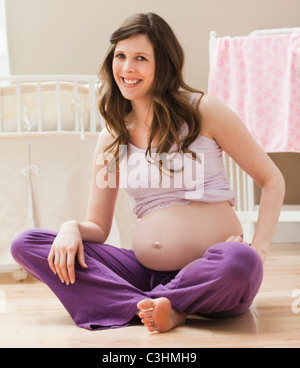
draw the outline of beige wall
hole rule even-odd
[[[187,82],[194,87],[207,91],[208,68],[208,46],[209,32],[214,29],[219,36],[231,35],[229,36],[246,35],[256,29],[292,27],[300,27],[300,0],[165,0],[27,0],[6,0],[7,19],[11,74],[97,74],[98,68],[109,44],[108,40],[110,35],[126,17],[137,12],[156,12],[167,20],[174,30],[186,51],[186,62],[185,73]],[[284,171],[288,182],[288,202],[293,201],[300,202],[299,182],[296,187],[295,174],[299,179],[299,155],[279,155],[277,162],[278,166]]]
[[[101,60],[108,46],[108,40],[110,35],[126,17],[137,12],[156,12],[167,20],[176,33],[186,52],[186,80],[195,87],[207,91],[208,61],[208,40],[210,30],[216,30],[219,36],[230,35],[246,35],[254,29],[290,27],[300,26],[300,0],[186,0],[6,0],[8,33],[11,70],[12,74],[40,74],[57,73],[96,74]]]

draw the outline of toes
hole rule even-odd
[[[157,331],[157,327],[154,322],[153,319],[152,321],[148,321],[145,323],[144,324],[150,332]]]
[[[137,304],[137,306],[139,309],[144,311],[149,310],[153,310],[154,306],[153,300],[149,299],[145,299],[141,301]]]
[[[146,326],[150,326],[154,325],[154,319],[153,321],[152,316],[146,316],[141,319],[142,323],[146,325]]]
[[[143,319],[141,320],[142,322],[143,323],[147,326],[153,326],[154,325],[154,321],[151,319]]]
[[[152,332],[157,331],[157,327],[155,323],[151,314],[150,313],[140,312],[139,315],[141,318],[141,322],[147,327],[148,331]]]
[[[152,312],[154,308],[154,304],[152,300],[150,299],[145,299],[138,303],[137,306],[140,310],[138,314],[141,319],[141,321],[147,328],[149,332],[153,332],[158,330],[155,324],[153,319]]]
[[[158,330],[156,326],[149,326],[151,327],[147,327],[149,332],[158,332]]]
[[[140,318],[149,317],[151,316],[149,312],[148,314],[147,311],[141,311],[140,310],[139,315]]]

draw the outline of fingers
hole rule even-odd
[[[60,259],[60,255],[57,251],[56,253],[53,247],[52,247],[49,253],[48,258],[48,263],[50,268],[55,275],[57,274],[61,281],[62,282],[64,282],[64,280],[62,276],[62,273],[59,266]]]
[[[243,242],[243,238],[241,236],[237,236],[233,235],[229,237],[226,241],[227,242]]]
[[[70,258],[70,256],[67,252],[66,254],[62,254],[60,258],[58,263],[60,267],[56,267],[58,275],[60,276],[61,281],[66,283],[68,286],[70,283],[70,279],[68,270],[67,266],[68,262],[68,258]]]
[[[87,268],[88,266],[86,265],[84,253],[84,248],[82,244],[81,244],[78,249],[77,258],[79,263],[83,268]]]
[[[70,252],[67,256],[67,273],[69,277],[71,284],[74,284],[75,280],[75,254],[70,254]],[[69,282],[68,284],[66,280],[67,285],[69,285]]]
[[[72,280],[74,284],[75,279],[74,262],[71,261],[72,257],[73,256],[65,252],[60,252],[56,251],[54,257],[54,270],[50,267],[54,273],[55,274],[57,274],[63,284],[65,282],[68,286]]]
[[[76,248],[71,248],[67,250],[62,247],[58,249],[53,245],[48,256],[48,262],[49,266],[53,273],[59,277],[62,283],[70,284],[74,284],[75,280],[75,266]],[[81,245],[78,250],[78,259],[79,263],[82,267],[87,268],[84,256],[83,245]]]
[[[56,270],[54,264],[54,252],[52,248],[51,249],[48,256],[48,262],[50,269],[54,272],[52,273],[56,274]]]
[[[242,236],[237,236],[233,235],[229,237],[225,242],[239,242],[243,243],[247,245],[249,245],[249,243],[248,243],[244,240]]]
[[[63,284],[65,282],[64,273],[63,275],[62,269],[64,262],[64,256],[62,255],[57,251],[56,251],[54,256],[54,260],[55,274],[57,274]]]

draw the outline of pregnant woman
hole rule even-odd
[[[110,37],[111,44],[100,71],[100,111],[106,122],[106,128],[99,134],[94,157],[93,175],[86,218],[82,223],[72,220],[62,224],[58,233],[42,229],[34,229],[23,232],[14,240],[11,249],[14,258],[31,274],[48,285],[61,301],[77,325],[89,329],[100,329],[127,326],[137,314],[149,331],[165,332],[185,322],[187,314],[198,313],[209,316],[233,316],[245,312],[251,304],[261,284],[265,259],[279,215],[284,194],[284,180],[278,169],[255,141],[237,116],[215,98],[191,88],[183,81],[182,72],[184,58],[182,49],[169,25],[155,13],[133,15]],[[229,186],[222,161],[222,150],[228,153],[255,181],[262,189],[258,221],[251,246],[244,241],[242,227],[233,209],[235,195]],[[121,249],[105,243],[110,231],[118,190],[122,186],[135,200],[133,209],[138,218],[131,249]]]

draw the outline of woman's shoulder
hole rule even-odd
[[[202,121],[202,134],[210,138],[214,139],[216,131],[220,129],[223,124],[229,119],[229,120],[236,116],[233,111],[216,97],[212,95],[206,94],[201,98],[201,102],[199,105],[199,110],[201,115]]]
[[[197,97],[197,99],[201,98],[201,102],[199,105],[199,108],[202,115],[207,118],[211,118],[211,117],[215,118],[223,114],[224,113],[233,113],[233,111],[225,104],[218,98],[212,95],[208,94],[205,94],[201,97]]]
[[[240,117],[228,106],[215,96],[209,95],[205,95],[202,100],[200,107],[199,107],[202,119],[202,124],[204,135],[208,137],[216,140],[222,148],[222,144],[226,138],[228,141],[230,137],[233,141],[241,134],[245,137],[250,138],[249,132]]]
[[[185,92],[184,94],[184,98],[191,104],[195,107],[199,109],[201,114],[206,116],[211,115],[215,112],[216,112],[216,109],[219,109],[225,106],[217,97],[205,93],[199,92]]]

